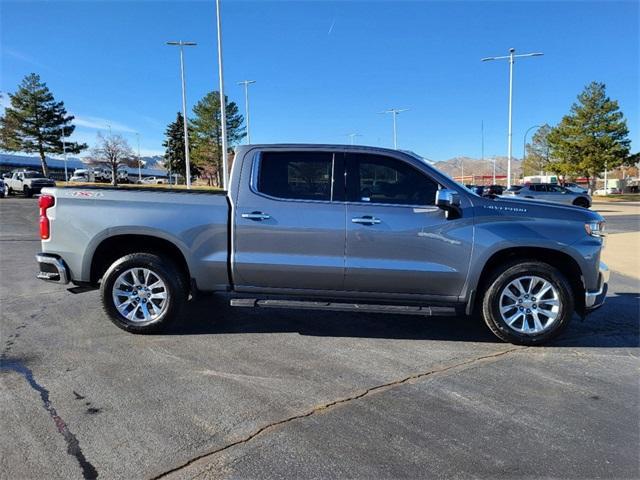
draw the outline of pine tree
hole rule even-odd
[[[7,151],[19,151],[28,153],[37,152],[40,156],[43,174],[48,177],[48,167],[46,161],[46,153],[59,154],[63,153],[63,135],[65,138],[66,152],[75,154],[87,148],[86,144],[66,141],[69,136],[74,132],[75,127],[72,123],[74,116],[68,115],[62,101],[57,102],[45,83],[41,81],[39,75],[32,73],[24,78],[16,92],[9,95],[11,105],[5,110],[4,114],[0,119],[0,148]]]
[[[219,92],[214,91],[205,95],[193,108],[195,116],[190,122],[193,128],[193,135],[190,139],[193,145],[193,154],[194,162],[199,170],[209,179],[209,184],[215,178],[218,186],[222,185],[222,142],[220,112]],[[230,149],[241,141],[246,135],[243,125],[244,117],[239,113],[237,104],[226,99],[227,144]]]
[[[165,147],[165,167],[173,174],[178,174],[186,178],[185,146],[183,117],[182,113],[178,112],[175,121],[170,123],[167,127],[165,134],[166,138],[162,145]],[[191,176],[195,176],[199,171],[191,160],[190,165]],[[191,126],[188,125],[190,139],[193,134]],[[190,145],[190,153],[193,151]]]
[[[606,87],[604,83],[591,82],[578,97],[578,102],[573,104],[570,111],[548,135],[548,140],[552,156],[556,159],[552,163],[552,168],[560,174],[571,175],[582,175],[589,178],[591,189],[595,190],[597,175],[606,168],[612,169],[628,162],[630,145],[627,124],[617,102],[606,95]]]

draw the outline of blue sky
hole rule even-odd
[[[346,133],[359,132],[358,144],[392,146],[391,116],[376,113],[390,107],[411,108],[398,117],[398,146],[438,161],[460,155],[481,157],[481,121],[485,122],[485,156],[506,155],[508,62],[480,62],[481,57],[507,54],[509,46],[521,53],[541,50],[546,56],[516,61],[514,80],[514,155],[521,156],[524,131],[535,124],[557,123],[586,84],[593,80],[606,82],[610,96],[619,101],[630,127],[633,151],[639,150],[639,1],[601,2],[357,1],[222,1],[226,92],[244,110],[243,90],[236,82],[246,78],[258,81],[251,88],[252,142],[314,142],[349,143]],[[1,1],[0,90],[13,91],[24,75],[34,71],[40,74],[55,94],[77,118],[77,139],[93,144],[98,130],[111,129],[126,136],[135,148],[135,132],[140,132],[142,154],[160,153],[165,128],[180,108],[179,51],[163,44],[168,40],[193,40],[200,44],[186,51],[188,109],[208,91],[217,89],[215,10],[214,1]]]

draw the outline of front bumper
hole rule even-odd
[[[36,277],[42,280],[64,284],[68,284],[70,280],[70,277],[68,268],[62,259],[56,255],[44,253],[40,253],[36,255],[36,259],[39,265],[39,272]]]
[[[608,288],[610,272],[607,266],[604,262],[600,262],[599,273],[598,290],[594,291],[585,291],[585,308],[587,312],[592,311],[600,307],[604,304]]]

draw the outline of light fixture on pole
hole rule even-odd
[[[185,79],[184,60],[183,47],[188,46],[195,46],[198,44],[194,42],[176,41],[168,41],[166,45],[179,46],[180,56],[181,77],[182,93],[183,126],[184,130],[185,156],[185,162],[186,184],[187,188],[191,189],[191,182],[190,164],[189,147],[188,124],[186,106],[186,94]]]
[[[244,85],[245,101],[245,111],[247,131],[247,144],[251,144],[250,135],[250,118],[249,101],[248,86],[257,82],[254,80],[244,80],[239,82],[238,81],[238,85]]]
[[[515,55],[515,49],[510,47],[508,56],[488,57],[482,58],[481,61],[490,61],[495,60],[508,59],[509,63],[509,108],[508,131],[508,157],[507,180],[507,187],[511,187],[512,146],[512,109],[513,87],[513,66],[516,58],[540,56],[544,54],[539,52]]]
[[[141,167],[140,146],[140,136],[138,132],[136,132],[137,143],[137,147],[138,167],[138,181],[140,184],[142,179],[141,174]]]
[[[522,159],[523,163],[526,157],[526,143],[528,134],[532,129],[536,128],[540,128],[543,126],[541,125],[535,125],[530,127],[526,130],[526,131],[524,135],[523,148],[523,155]],[[542,177],[543,172],[541,170],[540,174]]]
[[[221,21],[220,0],[216,0],[217,28],[218,56],[219,78],[220,111],[222,154],[222,163],[223,173],[222,177],[223,185],[223,189],[227,191],[228,178],[227,155],[227,136],[226,113],[226,98],[224,92],[223,58]]]
[[[356,137],[360,137],[364,135],[354,132],[353,133],[349,133],[344,135],[350,138],[350,144],[353,145]]]
[[[68,182],[67,158],[65,136],[64,126],[61,126],[62,140],[63,149],[64,161],[65,178],[65,182]]]
[[[391,108],[384,111],[378,113],[382,114],[386,114],[391,113],[393,118],[393,137],[394,149],[397,149],[397,123],[396,118],[399,113],[404,112],[410,110],[408,109],[401,109]]]

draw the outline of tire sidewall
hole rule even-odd
[[[485,294],[483,301],[483,316],[487,324],[498,337],[511,343],[526,345],[536,345],[544,343],[557,336],[569,323],[572,317],[574,309],[574,303],[572,290],[568,281],[560,271],[550,265],[540,262],[523,262],[510,265],[494,275],[493,280]],[[557,289],[560,302],[559,314],[554,324],[550,329],[535,335],[520,333],[510,328],[502,318],[499,310],[500,306],[500,296],[505,286],[517,278],[524,276],[538,276],[550,282]]]
[[[104,310],[115,325],[124,330],[134,333],[149,333],[159,331],[178,316],[184,302],[184,288],[176,267],[170,262],[163,260],[157,255],[142,253],[128,255],[119,259],[111,265],[104,275],[100,287],[100,292]],[[120,314],[113,301],[112,289],[117,278],[125,271],[137,267],[144,268],[150,270],[164,282],[167,288],[167,306],[164,312],[156,319],[146,322],[131,322]]]

